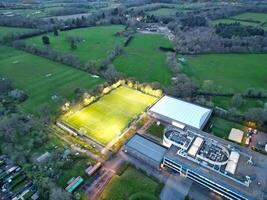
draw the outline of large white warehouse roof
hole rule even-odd
[[[151,107],[149,111],[154,113],[168,118],[177,122],[178,122],[200,129],[202,129],[208,120],[212,112],[212,110],[207,108],[202,107],[194,104],[177,99],[167,96],[163,96],[156,104]]]

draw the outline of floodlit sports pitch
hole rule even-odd
[[[96,102],[71,115],[64,115],[61,119],[66,123],[78,131],[82,130],[86,134],[91,138],[103,144],[107,144],[108,143],[117,136],[121,134],[131,120],[136,117],[144,111],[148,107],[157,101],[158,98],[148,95],[136,90],[123,86],[121,86],[101,98]]]

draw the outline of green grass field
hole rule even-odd
[[[103,144],[106,144],[119,135],[132,119],[140,114],[149,106],[155,102],[157,98],[150,96],[133,89],[123,86],[122,86],[108,94],[104,96],[96,102],[73,114],[66,113],[61,119],[77,130],[81,130],[85,131],[88,136],[94,139]]]
[[[0,39],[3,37],[12,33],[23,33],[28,32],[34,29],[22,28],[8,27],[0,26]]]
[[[115,59],[113,63],[118,70],[125,74],[129,77],[134,77],[140,81],[145,82],[159,82],[164,86],[168,86],[171,82],[171,74],[166,63],[166,57],[165,53],[160,51],[159,48],[160,46],[165,47],[171,47],[170,41],[159,34],[143,34],[139,33],[135,35],[135,36],[126,48],[124,48],[124,53]]]
[[[176,14],[177,10],[178,9],[170,8],[162,8],[155,10],[147,12],[151,15],[160,16],[171,16]]]
[[[50,42],[50,46],[57,51],[65,53],[70,53],[79,57],[82,63],[86,63],[93,60],[98,63],[107,57],[109,53],[117,44],[121,46],[126,38],[117,36],[119,37],[114,36],[115,33],[123,30],[125,27],[118,25],[111,26],[95,27],[75,29],[67,31],[59,32],[59,36],[55,36],[51,33],[49,34]],[[71,51],[70,43],[66,41],[66,37],[70,37],[71,36],[78,37],[85,41],[83,41],[77,45],[77,49]],[[27,42],[38,46],[43,47],[41,36],[37,36],[26,40]]]
[[[74,89],[79,88],[90,89],[103,82],[102,80],[93,78],[88,74],[82,71],[51,61],[47,59],[22,52],[4,46],[0,46],[0,58],[1,62],[0,69],[0,77],[7,77],[13,80],[17,88],[24,90],[27,94],[29,96],[27,100],[21,104],[22,108],[33,113],[37,113],[40,106],[47,103],[51,106],[52,109],[56,109],[57,103],[50,98],[54,95],[65,98],[70,99],[74,98]]]
[[[222,91],[231,92],[229,91],[238,92],[243,92],[249,88],[253,88],[266,90],[267,72],[267,54],[209,54],[205,55],[200,55],[187,58],[187,62],[184,66],[183,71],[193,79],[198,82],[199,85],[202,86],[204,81],[209,80],[213,80],[214,86],[218,88]]]
[[[267,13],[259,13],[247,12],[229,18],[223,19],[214,20],[212,23],[214,24],[225,23],[229,24],[232,23],[238,22],[242,24],[242,25],[249,26],[257,26],[266,29],[267,17]]]
[[[163,134],[165,126],[161,124],[159,125],[158,125],[155,123],[153,123],[146,132],[149,134],[150,134],[157,137],[161,139],[163,139]]]
[[[132,167],[128,167],[124,173],[120,176],[117,176],[111,179],[110,183],[107,185],[100,198],[100,200],[125,200],[125,199],[129,200],[133,199],[152,200],[159,200],[159,198],[156,193],[156,192],[160,186],[160,184],[153,179],[152,179],[141,172]]]
[[[207,128],[207,130],[206,131],[211,133],[221,138],[226,139],[227,139],[232,128],[236,128],[244,131],[245,129],[245,127],[240,124],[223,119],[218,117],[214,117],[211,121],[210,124],[214,125],[211,127],[213,128]]]
[[[240,20],[246,20],[259,21],[261,23],[267,22],[267,13],[259,13],[248,12],[244,13],[237,15],[233,17],[232,18]]]

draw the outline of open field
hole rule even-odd
[[[267,13],[257,13],[247,12],[229,18],[223,19],[214,20],[212,23],[214,24],[225,23],[229,24],[232,23],[238,22],[244,25],[249,26],[257,26],[266,29],[267,27]]]
[[[49,34],[50,42],[50,46],[57,51],[64,53],[70,53],[79,57],[82,63],[86,63],[89,61],[95,61],[98,63],[107,57],[108,53],[117,45],[122,45],[125,38],[121,37],[114,36],[115,33],[123,30],[124,27],[119,25],[115,25],[111,26],[107,26],[86,28],[75,29],[67,31],[60,32],[58,36],[54,36],[53,33]],[[66,41],[66,38],[71,36],[80,38],[82,41],[77,44],[77,49],[71,51],[70,43]],[[40,35],[39,36],[28,39],[27,38],[27,42],[38,46],[43,47],[42,39]]]
[[[1,62],[0,69],[0,77],[7,77],[13,80],[17,88],[24,90],[28,94],[28,99],[21,104],[22,108],[33,113],[37,113],[39,107],[44,104],[49,104],[54,111],[57,107],[56,101],[50,98],[55,95],[59,97],[70,99],[74,97],[74,89],[79,88],[90,89],[103,82],[102,80],[93,78],[88,74],[84,72],[46,59],[9,48],[8,47],[0,46],[0,58]]]
[[[96,102],[73,114],[66,113],[61,119],[68,124],[77,130],[81,130],[85,131],[88,136],[101,143],[106,144],[116,137],[116,136],[120,135],[123,130],[129,123],[132,119],[136,117],[143,112],[146,108],[154,103],[157,99],[157,98],[147,95],[139,91],[122,86],[109,93],[101,98]]]
[[[148,14],[158,16],[168,16],[175,15],[177,11],[177,9],[171,8],[161,8],[156,10],[150,11],[149,10]]]
[[[165,36],[158,34],[145,34],[137,33],[127,47],[124,48],[124,53],[115,59],[113,63],[117,69],[119,71],[125,74],[129,77],[134,77],[140,81],[145,82],[158,82],[167,87],[171,82],[171,74],[166,63],[166,57],[165,53],[159,50],[159,47],[171,47],[171,42],[167,39],[163,37]]]
[[[143,173],[132,167],[128,167],[124,173],[120,176],[117,176],[112,179],[103,192],[100,198],[100,200],[122,200],[127,199],[132,200],[130,199],[155,200],[159,200],[159,198],[156,193],[160,188],[160,184]]]
[[[267,22],[267,13],[259,13],[247,12],[245,13],[244,13],[237,15],[231,18],[233,18],[239,20],[254,21],[256,22],[257,21],[261,23]]]
[[[23,33],[28,32],[34,29],[22,28],[8,27],[0,26],[0,39],[5,36],[12,33]]]
[[[218,117],[214,117],[211,121],[210,124],[212,124],[212,128],[207,128],[207,130],[205,131],[212,133],[217,136],[224,139],[227,139],[232,128],[236,128],[245,131],[245,127],[240,124],[223,119]]]
[[[215,87],[219,88],[219,90],[227,92],[243,92],[249,88],[253,88],[266,90],[267,72],[267,54],[209,54],[205,55],[199,55],[186,58],[189,60],[184,65],[183,71],[199,84],[201,86],[203,85],[204,81],[211,80]]]

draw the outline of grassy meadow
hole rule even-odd
[[[171,81],[171,73],[168,68],[166,64],[166,57],[165,53],[159,50],[159,47],[170,47],[172,46],[170,41],[162,35],[158,34],[147,34],[137,33],[127,47],[124,48],[124,53],[115,59],[113,63],[117,69],[119,71],[123,73],[129,77],[134,77],[138,80],[144,82],[158,82],[165,86],[170,85]]]
[[[211,133],[221,138],[226,139],[227,139],[232,128],[236,128],[245,131],[245,127],[240,124],[223,119],[218,117],[213,117],[210,123],[210,126],[212,123],[212,127],[208,127],[206,130],[206,131]]]
[[[267,30],[267,13],[260,13],[246,12],[235,16],[223,19],[214,20],[212,23],[214,24],[225,23],[229,24],[232,23],[238,22],[242,24],[242,25],[249,26],[257,26],[263,28]]]
[[[27,100],[21,104],[21,107],[27,111],[34,113],[38,112],[38,108],[43,105],[48,103],[53,110],[57,108],[55,100],[52,100],[52,96],[56,95],[63,98],[72,99],[74,96],[74,89],[79,88],[90,89],[103,82],[101,79],[92,78],[91,75],[84,72],[49,60],[41,57],[36,56],[3,46],[0,46],[0,58],[1,62],[0,69],[0,77],[7,77],[14,81],[16,87],[25,91],[28,96]]]
[[[147,176],[142,172],[130,166],[124,172],[121,176],[116,176],[112,178],[110,182],[106,187],[100,197],[100,200],[120,200],[129,199],[129,200],[133,199],[154,200],[159,200],[159,198],[156,194],[156,192],[160,186],[160,184],[153,179]]]
[[[158,16],[171,16],[176,14],[177,10],[178,9],[172,8],[161,8],[156,10],[150,11],[149,10],[148,14]]]
[[[109,52],[117,45],[122,45],[126,38],[113,35],[117,32],[122,31],[125,27],[118,25],[114,25],[112,26],[93,27],[87,28],[82,28],[65,31],[59,32],[59,36],[54,36],[53,32],[48,35],[50,39],[50,46],[55,50],[64,53],[70,53],[79,57],[82,63],[86,63],[90,61],[95,61],[99,63],[108,56]],[[76,45],[78,49],[72,50],[70,44],[66,39],[68,37],[73,37],[71,36],[80,38],[82,41]],[[27,39],[27,42],[38,46],[43,48],[42,37],[40,36]]]
[[[201,87],[206,80],[212,81],[215,87],[219,88],[220,91],[229,92],[243,92],[249,88],[253,88],[266,90],[267,72],[267,54],[208,54],[206,55],[201,55],[189,57],[188,56],[187,61],[184,65],[183,71],[199,84]]]
[[[136,117],[143,112],[146,108],[154,103],[158,99],[156,98],[145,94],[141,92],[127,87],[121,86],[108,94],[104,96],[96,102],[75,113],[71,114],[68,113],[62,116],[62,120],[77,130],[85,131],[85,134],[103,144],[106,144],[119,135],[132,119]]]

